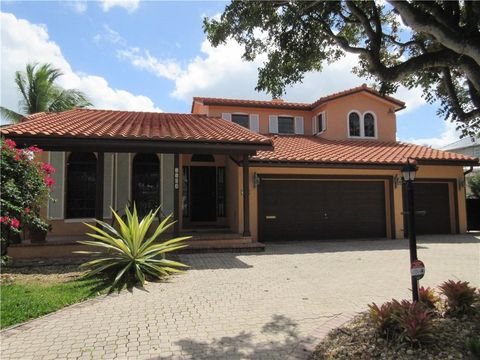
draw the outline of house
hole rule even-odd
[[[405,235],[403,191],[400,169],[409,160],[415,160],[419,166],[415,188],[416,208],[427,212],[417,220],[418,234],[466,232],[466,222],[463,167],[478,164],[478,158],[396,141],[396,112],[406,107],[402,101],[380,94],[365,85],[318,99],[313,103],[295,103],[276,99],[264,101],[194,97],[190,114],[175,114],[77,109],[61,113],[42,113],[28,116],[24,122],[1,129],[1,134],[25,145],[35,144],[45,149],[44,155],[58,170],[55,174],[56,185],[53,195],[58,200],[49,203],[45,213],[54,228],[50,238],[81,235],[86,231],[83,222],[98,218],[111,219],[110,205],[117,210],[133,200],[143,212],[162,204],[164,213],[172,212],[177,220],[174,233],[193,232],[195,242],[210,246],[235,244],[255,247],[259,242],[361,238],[401,238]]]

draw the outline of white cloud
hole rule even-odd
[[[152,56],[148,50],[144,50],[142,51],[138,48],[130,48],[128,49],[123,49],[117,50],[117,55],[120,59],[124,59],[130,61],[133,66],[150,72],[154,74],[159,77],[163,77],[172,80],[176,79],[180,75],[181,71],[180,66],[176,62],[169,60],[160,60]]]
[[[98,44],[102,42],[108,42],[117,45],[125,46],[126,44],[126,40],[116,31],[111,28],[107,25],[103,25],[104,30],[103,32],[95,35],[94,38],[94,42]]]
[[[108,12],[111,8],[116,7],[120,7],[125,9],[130,13],[134,12],[138,7],[139,5],[140,0],[101,0],[101,4],[103,11]]]
[[[216,48],[212,47],[208,40],[204,40],[201,45],[201,54],[189,62],[185,70],[181,71],[175,79],[175,88],[171,95],[178,99],[188,102],[195,96],[239,97],[243,98],[268,99],[268,95],[264,93],[259,93],[254,90],[257,82],[258,70],[266,60],[265,56],[260,56],[252,62],[242,61],[243,47],[232,40]],[[331,64],[325,65],[322,72],[310,72],[305,75],[303,82],[286,89],[285,100],[291,101],[308,102],[314,101],[318,98],[335,92],[358,86],[369,81],[352,73],[351,69],[358,64],[357,56],[353,54],[348,54],[343,58]],[[411,111],[425,104],[425,102],[421,97],[421,89],[415,89],[409,90],[401,86],[394,96],[407,103],[407,108],[399,114]]]
[[[16,70],[24,70],[26,64],[31,62],[50,63],[61,70],[64,74],[58,81],[59,85],[65,88],[76,88],[86,93],[95,107],[106,109],[161,111],[148,96],[136,95],[124,90],[114,89],[108,84],[107,80],[102,77],[74,72],[70,65],[63,55],[60,48],[54,41],[50,40],[46,26],[34,24],[22,19],[17,19],[13,14],[5,13],[0,13],[1,29],[1,59],[1,88],[0,105],[17,111],[20,98],[14,82],[14,75]]]
[[[440,149],[444,146],[459,140],[461,133],[456,130],[456,124],[451,122],[443,121],[443,130],[440,136],[436,137],[426,138],[415,138],[405,139],[406,142],[417,144],[419,145],[430,146],[436,149]]]
[[[72,1],[68,1],[67,4],[73,8],[75,12],[81,14],[85,13],[88,7],[87,2],[84,0],[76,0]]]

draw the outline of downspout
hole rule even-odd
[[[463,172],[464,176],[472,172],[473,170],[473,165],[467,170]]]

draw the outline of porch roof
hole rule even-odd
[[[458,165],[478,165],[480,159],[472,157],[413,144],[398,142],[387,142],[372,140],[329,140],[314,136],[286,136],[276,135],[271,137],[275,151],[260,151],[250,159],[254,162],[269,163],[309,164],[340,165],[351,165],[356,166],[361,165],[400,166],[406,163],[408,159],[416,160],[419,164]]]
[[[175,149],[181,152],[190,152],[197,149],[222,150],[230,149],[237,152],[253,152],[260,149],[268,150],[272,148],[270,139],[266,137],[248,130],[234,123],[218,118],[203,115],[103,110],[83,109],[75,109],[59,113],[40,113],[28,116],[20,123],[5,127],[0,130],[2,135],[18,140],[41,145],[45,148],[53,150],[61,148],[84,146],[119,151],[131,148],[139,151],[154,148],[160,150]]]

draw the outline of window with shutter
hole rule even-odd
[[[249,115],[243,114],[232,114],[231,119],[231,121],[242,126],[246,128],[250,128],[249,123]]]
[[[295,132],[294,123],[294,119],[293,117],[279,116],[278,119],[278,133],[281,134],[294,134]]]

